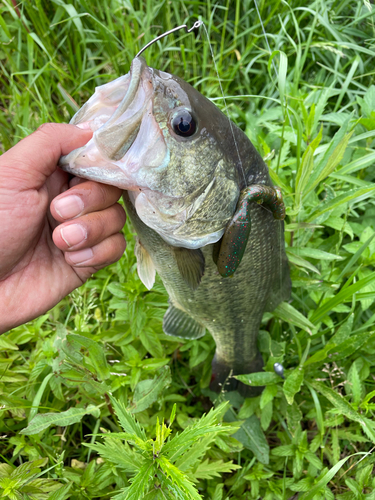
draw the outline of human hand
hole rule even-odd
[[[0,334],[41,315],[56,305],[62,298],[81,285],[96,271],[118,260],[124,252],[126,244],[123,235],[119,233],[125,222],[125,212],[117,202],[123,192],[118,188],[76,178],[69,181],[69,175],[57,168],[58,158],[83,145],[92,137],[92,132],[72,125],[51,123],[42,126],[0,157]]]

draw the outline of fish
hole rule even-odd
[[[213,103],[181,78],[148,66],[142,57],[136,57],[132,62],[129,73],[99,87],[72,119],[71,124],[89,124],[94,136],[86,145],[60,158],[59,164],[62,169],[76,176],[116,186],[124,190],[123,197],[127,213],[137,234],[135,251],[139,276],[147,289],[151,289],[158,273],[169,295],[169,306],[163,318],[163,329],[166,334],[185,339],[198,339],[209,331],[217,345],[212,364],[211,391],[238,391],[246,397],[259,393],[259,389],[244,385],[232,376],[262,371],[264,363],[257,346],[257,338],[263,314],[289,298],[291,286],[289,267],[285,251],[283,220],[285,209],[280,190],[272,184],[267,166],[247,136]]]

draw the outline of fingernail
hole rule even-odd
[[[75,252],[73,252],[69,253],[69,257],[71,261],[75,264],[81,264],[87,261],[93,257],[93,252],[91,248],[87,248],[89,249],[85,249]]]
[[[87,130],[91,128],[90,126],[90,122],[86,121],[87,122],[83,122],[76,125],[76,127],[80,128],[81,129]]]
[[[61,218],[65,219],[69,219],[78,216],[82,212],[84,208],[84,204],[81,198],[75,195],[70,195],[59,199],[54,202],[54,206],[56,211]]]
[[[60,231],[61,236],[68,246],[71,247],[78,244],[87,239],[87,233],[84,227],[79,224],[71,224],[71,225],[63,227]]]

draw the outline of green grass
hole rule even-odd
[[[232,119],[244,129],[262,156],[266,158],[274,183],[282,188],[287,207],[286,240],[294,288],[290,302],[265,315],[258,343],[266,362],[266,372],[252,377],[252,383],[267,386],[261,396],[244,400],[221,394],[216,405],[229,397],[231,406],[224,415],[217,410],[216,421],[224,431],[201,436],[195,429],[206,429],[210,415],[201,419],[213,407],[208,390],[214,342],[208,334],[198,341],[180,342],[164,335],[160,324],[168,301],[160,279],[149,293],[136,277],[134,242],[130,226],[124,228],[129,247],[120,262],[101,271],[46,315],[0,337],[0,492],[5,499],[199,498],[203,499],[374,499],[373,448],[375,446],[375,7],[370,3],[320,0],[307,4],[299,0],[259,2],[259,7],[272,52],[269,54],[253,1],[23,1],[16,12],[10,0],[0,4],[0,144],[4,151],[45,121],[67,122],[75,110],[70,95],[80,107],[99,85],[127,72],[135,53],[156,35],[185,22],[190,26],[199,17],[206,23]],[[150,47],[144,55],[150,66],[180,75],[222,108],[222,98],[209,47],[202,31],[199,37],[178,32]],[[170,442],[191,446],[185,461],[174,457],[166,434],[172,431]],[[155,464],[148,439],[167,447]],[[285,367],[285,382],[271,368],[280,361]],[[134,479],[149,470],[146,483]],[[176,417],[170,428],[171,414],[176,404]],[[72,333],[66,346],[61,339]]]

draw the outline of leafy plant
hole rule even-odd
[[[211,479],[223,473],[230,472],[241,467],[231,462],[225,463],[221,460],[211,460],[203,458],[218,436],[228,436],[238,430],[237,426],[218,422],[228,408],[228,403],[223,403],[171,438],[171,429],[176,413],[176,405],[173,406],[169,426],[157,419],[154,439],[147,439],[145,431],[121,402],[112,399],[113,405],[124,433],[103,435],[104,444],[92,444],[88,446],[98,452],[104,459],[123,472],[131,474],[131,485],[125,488],[113,498],[117,500],[126,500],[137,499],[149,496],[154,498],[160,491],[160,498],[181,499],[190,498],[199,500],[201,497],[193,483],[200,479]]]
[[[159,278],[151,292],[145,289],[136,274],[133,231],[129,223],[123,228],[129,247],[120,262],[101,271],[49,313],[0,337],[0,468],[2,497],[82,500],[123,496],[139,488],[149,500],[176,493],[216,500],[248,499],[339,498],[373,498],[375,322],[375,155],[374,6],[369,2],[327,1],[257,2],[264,32],[253,1],[202,2],[57,0],[15,3],[6,0],[0,5],[0,147],[3,152],[46,121],[67,122],[76,109],[92,94],[95,87],[127,72],[135,53],[158,34],[201,17],[207,28],[231,118],[244,130],[268,164],[273,182],[281,187],[287,207],[285,237],[293,284],[291,300],[264,316],[258,341],[265,363],[264,372],[237,377],[249,385],[266,387],[259,397],[244,399],[224,391],[218,399],[230,402],[226,414],[209,412],[218,397],[208,391],[214,343],[209,334],[195,341],[181,341],[163,334],[161,322],[169,300]],[[145,55],[150,66],[179,75],[223,108],[223,100],[209,45],[203,31],[197,38],[179,31],[150,46]],[[204,424],[218,430],[195,436],[184,454],[175,459],[168,447]],[[283,364],[285,381],[272,370],[275,362]]]
[[[54,498],[53,500],[57,500],[58,496],[52,492],[57,493],[62,486],[55,481],[50,479],[39,478],[43,473],[40,468],[45,465],[48,459],[41,459],[31,462],[27,462],[17,467],[7,463],[0,464],[0,488],[1,498],[12,500],[23,500],[25,495],[29,498],[41,499]]]

